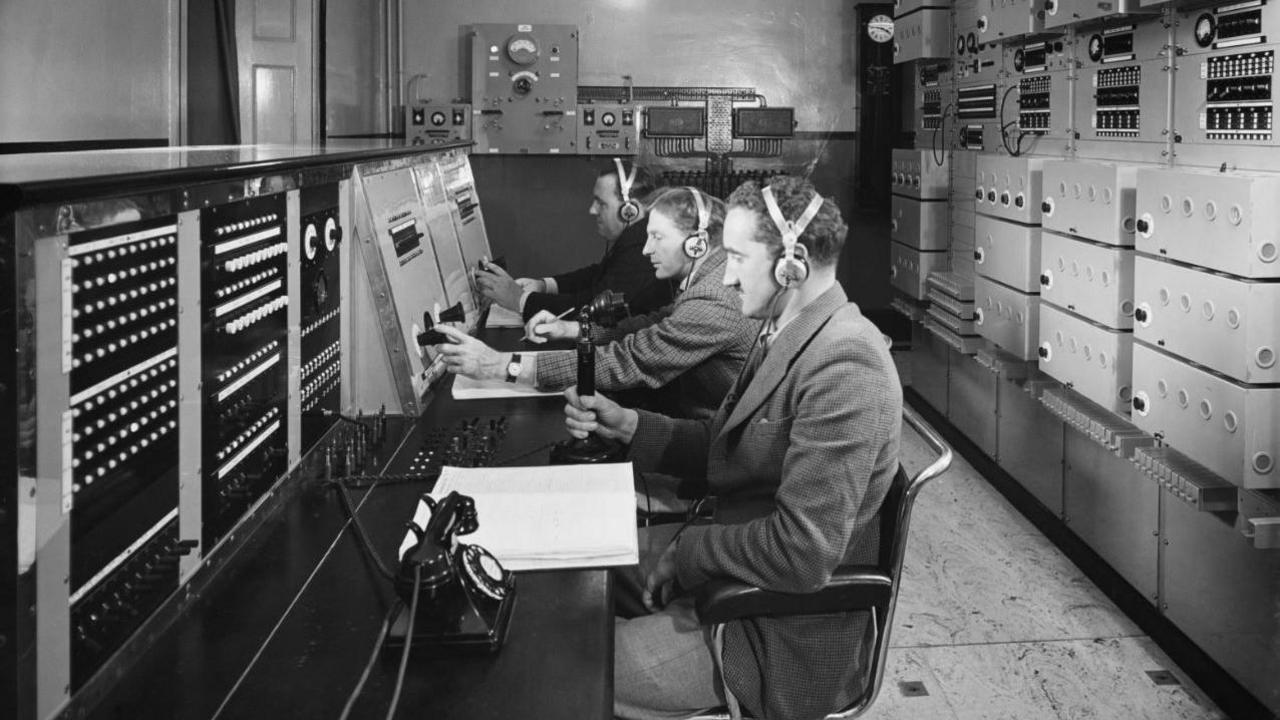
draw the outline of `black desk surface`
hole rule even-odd
[[[90,714],[96,718],[337,718],[366,664],[387,611],[395,601],[394,592],[361,553],[333,491],[312,480],[258,536],[262,538],[238,553]],[[519,573],[516,599],[507,641],[497,654],[447,655],[414,646],[397,716],[438,718],[611,717],[613,640],[612,590],[606,570]],[[510,428],[495,455],[494,464],[541,447],[517,465],[545,465],[550,443],[563,438],[562,397],[456,402],[449,395],[447,378],[398,450],[387,447],[387,473],[402,473],[430,428],[455,426],[461,419],[506,417]],[[360,519],[389,568],[422,486],[398,483],[354,494]],[[400,652],[383,649],[352,717],[383,717],[392,694]]]

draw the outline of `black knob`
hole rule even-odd
[[[988,202],[995,203],[996,199],[996,194],[994,190],[990,190],[987,194],[987,198]]]
[[[1047,273],[1040,275],[1039,279],[1040,285],[1047,287],[1051,284],[1051,279]]]
[[[1142,322],[1146,322],[1149,316],[1146,310],[1142,308],[1137,308],[1134,312],[1134,317],[1136,321]]]
[[[979,189],[975,191],[975,198],[980,201],[983,199],[983,190]]]
[[[1150,227],[1150,223],[1144,219],[1139,219],[1136,223],[1135,228],[1140,232],[1144,233],[1148,232]]]
[[[982,253],[976,250],[975,250],[973,254],[973,258],[977,261],[981,261],[982,259]]]
[[[1046,200],[1042,202],[1041,207],[1042,212],[1047,213],[1052,212],[1052,206],[1050,202]]]
[[[1140,412],[1146,410],[1146,401],[1142,397],[1136,396],[1132,400],[1132,405],[1134,409]]]
[[[1015,203],[1016,207],[1021,208],[1025,205],[1025,198],[1021,195],[1015,198]]]
[[[1038,347],[1037,352],[1038,356],[1043,359],[1047,359],[1049,355],[1048,348],[1044,347]]]

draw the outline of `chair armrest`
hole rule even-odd
[[[813,593],[789,593],[765,590],[736,581],[711,581],[700,589],[696,598],[697,613],[702,624],[717,624],[744,617],[759,616],[807,615],[866,610],[887,604],[892,592],[892,579],[877,568],[869,566],[840,566],[825,587]]]

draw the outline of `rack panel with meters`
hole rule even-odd
[[[1022,223],[1037,225],[1041,224],[1042,170],[1046,159],[1040,158],[1016,157],[986,153],[978,156],[976,171],[976,185],[974,194],[977,213]]]
[[[1043,301],[1040,305],[1038,360],[1040,370],[1060,381],[1096,404],[1119,414],[1128,414],[1131,396],[1133,333],[1128,331],[1120,331],[1102,327]]]
[[[975,227],[975,247],[973,253],[976,273],[1028,294],[1038,294],[1040,289],[1039,279],[1041,262],[1041,228],[1017,224],[985,216],[977,215]]]
[[[1132,422],[1145,432],[1161,437],[1163,441],[1225,479],[1244,488],[1257,489],[1280,489],[1280,470],[1276,467],[1280,452],[1280,388],[1250,386],[1238,383],[1137,341],[1133,349],[1133,377]]]
[[[1075,54],[1079,65],[1074,124],[1080,140],[1086,142],[1092,141],[1159,144],[1149,150],[1153,161],[1163,160],[1159,154],[1165,147],[1168,120],[1166,104],[1170,90],[1169,61],[1166,48],[1169,42],[1169,32],[1161,21],[1145,19],[1139,23],[1130,22],[1078,33]]]
[[[1268,30],[1280,30],[1280,7],[1256,0],[1195,10],[1182,10],[1176,15],[1175,42],[1180,54],[1175,81],[1175,97],[1179,100],[1174,109],[1173,127],[1184,143],[1280,146],[1280,137],[1275,130],[1274,101],[1276,97],[1276,45],[1268,36]]]
[[[606,103],[578,105],[578,118],[577,150],[579,154],[594,155],[635,155],[638,151],[641,107],[630,104]]]
[[[1043,168],[1042,225],[1047,229],[1097,242],[1120,246],[1134,246],[1138,166],[1091,161],[1053,160],[1045,163]]]
[[[930,273],[949,269],[947,252],[927,252],[918,250],[896,242],[891,242],[890,251],[891,258],[890,281],[892,286],[915,300],[925,300],[927,292],[926,282]]]
[[[942,152],[936,156],[928,149],[895,148],[892,153],[891,166],[891,192],[896,195],[918,199],[947,199],[950,188],[950,173],[949,152]]]
[[[1013,95],[1007,88],[1002,94],[1000,116],[1001,127],[1014,122],[1005,144],[1018,151],[1025,136],[1044,136],[1064,142],[1060,148],[1042,148],[1036,144],[1029,145],[1024,151],[1064,152],[1071,137],[1070,70],[1070,46],[1063,37],[1057,36],[1024,43],[1006,44],[1004,65],[1014,84]]]
[[[468,103],[428,103],[406,106],[405,124],[406,138],[409,143],[415,145],[439,145],[462,141],[470,141],[472,137],[472,106]]]
[[[1133,294],[1135,252],[1131,249],[1112,246],[1064,236],[1053,232],[1045,232],[1042,237],[1042,265],[1039,277],[1039,291],[1043,300],[1083,316],[1094,322],[1113,329],[1132,329],[1134,305]]]
[[[981,335],[1008,352],[1025,361],[1035,360],[1039,338],[1039,297],[1020,292],[979,275],[974,277],[975,315],[974,324]]]
[[[1135,335],[1139,339],[1244,383],[1253,384],[1280,384],[1280,283],[1241,279],[1139,255],[1134,268]]]
[[[470,84],[476,153],[572,153],[577,138],[576,118],[577,106],[579,37],[577,25],[481,23],[466,27],[470,40],[471,79]]]
[[[945,251],[948,247],[948,208],[945,200],[919,200],[892,194],[891,201],[890,239],[918,250],[931,251]]]
[[[1247,278],[1280,278],[1280,174],[1237,172],[1219,172],[1206,169],[1180,168],[1176,169],[1144,169],[1139,172],[1136,200],[1136,247],[1140,251]]]

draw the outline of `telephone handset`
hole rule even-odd
[[[474,500],[468,496],[453,492],[440,501],[424,494],[420,500],[431,513],[424,527],[411,521],[402,548],[395,586],[406,606],[388,629],[387,643],[392,646],[403,643],[409,626],[408,617],[417,575],[418,612],[413,624],[413,643],[495,650],[504,642],[511,610],[515,599],[515,577],[490,553],[480,546],[458,542],[457,537],[474,532],[478,526]]]

